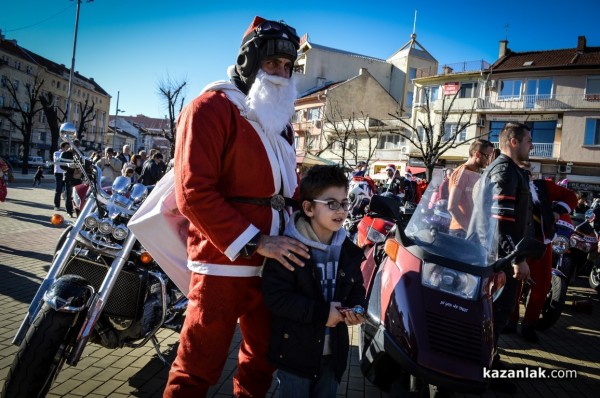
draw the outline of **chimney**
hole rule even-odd
[[[367,68],[362,68],[362,66],[359,70],[359,75],[362,75],[366,70],[367,72]]]
[[[584,36],[578,36],[578,40],[577,49],[578,52],[584,52],[586,48],[586,37]]]
[[[445,75],[452,74],[454,69],[449,66],[445,65],[442,68],[443,75]]]
[[[499,58],[501,58],[505,56],[507,54],[508,50],[508,40],[502,40],[498,43],[500,43],[499,48]]]

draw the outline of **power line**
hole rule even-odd
[[[13,29],[7,30],[4,31],[6,32],[13,32],[37,26],[61,14],[68,10],[68,9],[73,7],[74,4],[70,4],[65,8],[57,13],[45,19],[30,25]]]

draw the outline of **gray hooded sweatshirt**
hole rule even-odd
[[[301,242],[310,248],[310,255],[316,266],[317,276],[320,280],[323,291],[323,295],[326,302],[331,302],[334,296],[337,270],[342,244],[346,237],[345,230],[342,228],[334,234],[330,244],[321,243],[308,221],[298,212],[294,213],[287,225],[284,234]],[[327,328],[325,338],[324,355],[331,354],[329,328]]]

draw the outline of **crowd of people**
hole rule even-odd
[[[341,307],[366,308],[366,302],[360,265],[364,253],[347,238],[342,226],[351,205],[348,199],[348,177],[339,166],[314,166],[298,181],[291,120],[296,94],[292,71],[300,40],[294,28],[284,23],[256,17],[243,35],[235,65],[228,70],[230,80],[209,84],[181,113],[177,126],[177,142],[174,161],[174,180],[178,209],[190,221],[187,242],[188,267],[192,272],[187,313],[176,357],[169,374],[164,397],[203,397],[219,379],[229,354],[230,343],[238,323],[242,336],[233,388],[235,397],[262,397],[268,392],[276,369],[282,397],[334,397],[347,365],[349,345],[348,327],[366,321],[359,311],[344,311]],[[477,180],[490,180],[501,203],[491,216],[498,219],[500,257],[509,254],[524,236],[533,236],[547,244],[555,218],[585,204],[571,191],[542,180],[531,181],[527,169],[532,142],[531,131],[525,124],[507,122],[499,136],[499,154],[488,140],[477,139],[470,145],[468,161],[453,170],[447,169],[435,198],[447,201],[451,216],[450,235],[465,237],[474,205],[473,194]],[[494,343],[497,347],[499,333],[516,327],[519,317],[517,298],[521,283],[534,276],[538,285],[521,325],[521,333],[528,341],[537,341],[535,325],[549,280],[551,249],[541,260],[518,257],[507,267],[504,291],[493,305]],[[133,154],[128,144],[118,154],[111,146],[91,157],[102,172],[103,184],[109,185],[119,176],[154,186],[167,171],[160,150]],[[58,211],[64,190],[66,213],[73,215],[71,199],[73,185],[82,184],[81,170],[71,164],[77,153],[65,142],[54,155],[56,188],[53,204]],[[384,168],[388,177],[377,193],[404,196],[406,201],[418,202],[423,189],[409,171],[402,176],[394,164]],[[353,176],[364,178],[367,164],[359,162]],[[511,386],[497,379],[497,388],[509,392]],[[497,356],[492,364],[496,369],[504,366]]]
[[[155,185],[168,170],[159,149],[151,149],[148,157],[145,150],[140,150],[138,154],[132,155],[130,145],[124,145],[121,152],[116,153],[112,147],[105,147],[103,154],[93,151],[88,156],[92,163],[99,167],[102,173],[102,179],[101,184],[105,187],[110,186],[118,176],[124,176],[130,178],[133,184],[138,182],[148,185]],[[77,154],[68,142],[61,142],[58,149],[53,155],[55,183],[54,210],[57,211],[61,210],[61,198],[64,198],[65,210],[70,217],[74,217],[72,199],[73,187],[85,182],[81,171],[73,161]],[[38,179],[39,170],[34,179],[34,185],[39,184]],[[74,140],[73,144],[79,148],[79,140]]]

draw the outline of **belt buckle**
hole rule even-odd
[[[273,196],[270,199],[270,204],[273,209],[277,211],[282,211],[285,207],[285,198],[281,195],[278,194]]]

